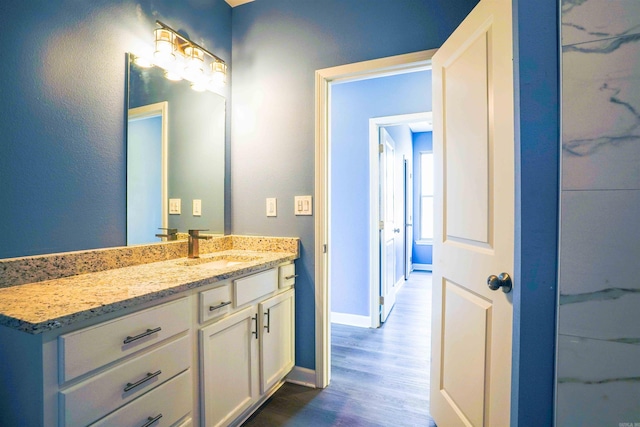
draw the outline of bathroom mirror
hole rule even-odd
[[[172,81],[165,78],[163,69],[157,67],[143,68],[132,62],[132,55],[128,55],[128,106],[129,114],[127,126],[127,245],[141,244],[161,241],[154,235],[162,232],[159,228],[173,228],[184,234],[189,229],[207,230],[212,234],[224,234],[225,123],[225,100],[223,96],[209,91],[197,92],[191,89],[189,81]]]

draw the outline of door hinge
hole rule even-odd
[[[384,221],[379,221],[379,230],[383,230],[384,228]]]
[[[323,253],[327,253],[327,244],[323,244]]]
[[[380,296],[379,300],[379,304],[382,305],[384,305],[384,296]]]
[[[379,144],[379,153],[384,153],[384,144]]]

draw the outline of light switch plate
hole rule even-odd
[[[275,198],[267,198],[266,201],[266,216],[269,217],[276,217],[277,215],[277,199]]]
[[[193,199],[192,207],[193,215],[194,216],[201,216],[202,214],[202,204],[201,199]]]
[[[181,199],[169,199],[169,214],[172,215],[177,215],[181,214]]]
[[[294,211],[295,215],[312,215],[312,196],[295,196],[294,201]]]

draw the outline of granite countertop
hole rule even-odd
[[[232,249],[202,255],[199,259],[236,258],[242,263],[221,267],[215,262],[208,263],[194,259],[180,258],[126,267],[19,285],[0,289],[0,325],[32,334],[37,334],[69,325],[75,322],[114,312],[219,281],[274,267],[283,262],[291,261],[297,258],[298,254],[290,252],[270,252]]]

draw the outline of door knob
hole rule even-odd
[[[512,289],[513,285],[512,280],[508,273],[502,272],[498,276],[492,275],[488,277],[487,282],[489,288],[494,291],[501,288],[504,293],[509,293]]]

